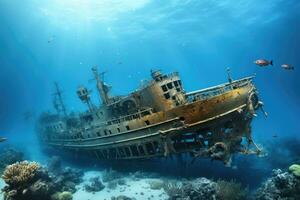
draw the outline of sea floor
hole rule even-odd
[[[163,189],[156,190],[150,189],[149,181],[158,181],[161,179],[151,178],[145,178],[137,180],[132,177],[124,177],[126,184],[124,185],[119,185],[113,190],[106,187],[102,190],[98,192],[93,192],[95,193],[88,192],[84,189],[84,185],[88,184],[91,178],[96,177],[102,176],[102,172],[96,171],[89,171],[84,173],[83,182],[77,186],[78,190],[73,194],[73,200],[98,200],[100,199],[105,200],[109,200],[113,197],[115,197],[123,195],[131,198],[135,198],[137,200],[146,200],[150,199],[157,200],[163,200],[168,199],[168,196]]]

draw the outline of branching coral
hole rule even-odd
[[[173,181],[167,181],[165,182],[164,183],[163,188],[168,195],[171,196],[181,196],[183,192],[182,190],[183,184],[181,182]]]
[[[40,167],[38,163],[34,162],[22,161],[24,162],[18,162],[14,164],[7,166],[2,176],[3,180],[9,185],[15,187],[24,185],[28,183],[32,182],[36,175],[38,170]]]

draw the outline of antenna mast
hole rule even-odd
[[[57,82],[54,82],[55,86],[54,101],[53,99],[54,106],[58,113],[63,112],[64,115],[67,115],[66,108],[63,101],[62,97],[62,93]]]
[[[227,73],[228,82],[230,83],[234,82],[233,81],[231,74],[230,68],[229,67],[226,69]]]
[[[97,82],[97,88],[101,99],[104,104],[108,104],[109,102],[108,92],[105,88],[105,86],[99,75],[98,71],[96,67],[93,67],[92,70],[95,78]]]

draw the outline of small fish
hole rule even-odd
[[[294,67],[291,65],[287,64],[283,64],[280,66],[284,69],[289,70],[294,70]]]
[[[3,142],[7,140],[6,138],[2,137],[0,137],[0,142]]]
[[[264,67],[270,65],[274,66],[273,65],[273,61],[271,61],[273,60],[269,61],[265,59],[259,59],[254,62],[254,63],[259,66]]]

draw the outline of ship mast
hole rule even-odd
[[[57,82],[53,83],[55,84],[55,93],[53,94],[54,96],[54,101],[53,99],[54,106],[57,112],[59,113],[64,112],[62,113],[66,116],[67,115],[66,108],[63,101],[62,97],[62,93]]]
[[[92,70],[95,78],[97,82],[97,87],[99,94],[99,95],[101,99],[104,104],[108,104],[109,103],[109,99],[108,94],[103,81],[101,79],[99,75],[98,71],[96,67],[93,67]]]

